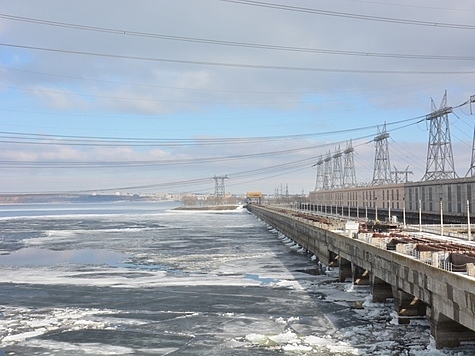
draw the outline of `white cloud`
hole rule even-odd
[[[94,31],[2,19],[0,41],[14,45],[39,47],[54,50],[47,51],[1,46],[0,69],[3,81],[1,106],[8,116],[2,123],[2,131],[73,136],[101,136],[126,138],[181,139],[183,144],[175,147],[103,147],[47,146],[2,144],[0,156],[9,159],[44,161],[138,161],[187,158],[220,157],[307,147],[326,141],[329,146],[274,156],[254,156],[241,159],[129,169],[124,168],[92,170],[35,171],[38,179],[29,183],[12,180],[2,188],[42,190],[53,186],[55,180],[63,180],[61,187],[125,185],[143,182],[190,179],[276,166],[314,157],[333,149],[338,142],[377,134],[373,128],[355,132],[353,128],[375,126],[426,114],[430,109],[430,96],[438,103],[446,89],[449,93],[449,105],[458,105],[475,93],[473,86],[475,49],[468,40],[475,30],[433,26],[420,26],[387,21],[371,21],[338,16],[325,16],[303,11],[289,11],[210,0],[144,1],[133,3],[121,0],[87,1],[76,7],[61,0],[46,0],[39,4],[33,1],[13,2],[4,5],[1,12],[15,16],[95,27]],[[427,5],[407,1],[391,3],[348,0],[321,3],[305,0],[294,0],[290,6],[379,17],[472,26],[475,21],[475,5],[471,0],[446,1],[436,0]],[[409,165],[417,180],[424,169],[428,133],[423,123],[390,133],[395,143],[392,161],[400,170]],[[302,165],[297,173],[285,167],[267,173],[267,181],[255,173],[257,190],[273,190],[279,183],[288,183],[294,191],[314,189],[314,168]],[[248,145],[191,146],[184,144],[193,137],[267,137],[339,131],[343,133]],[[457,167],[463,167],[470,151],[461,141],[471,141],[471,127],[464,125],[472,119],[467,110],[456,114],[463,119],[453,124],[470,135],[453,141]],[[358,147],[358,167],[363,180],[371,178],[374,153],[372,144]],[[431,58],[427,56],[464,57],[457,60]],[[276,50],[268,46],[291,47],[295,50]],[[418,74],[447,71],[461,74]],[[422,58],[396,58],[403,55],[426,56]],[[118,34],[98,29],[120,29]],[[295,48],[320,50],[317,54]],[[66,53],[61,51],[77,51],[83,54]],[[97,57],[86,53],[105,54]]]
[[[27,89],[27,91],[31,90],[30,94],[40,101],[45,107],[52,108],[60,110],[77,109],[81,108],[84,109],[86,102],[77,94],[70,90],[63,88],[54,87],[50,87],[38,85]]]

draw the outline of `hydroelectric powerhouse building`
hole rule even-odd
[[[399,221],[403,221],[404,217],[413,223],[417,222],[418,216],[422,213],[425,222],[433,222],[438,223],[440,219],[440,211],[444,213],[444,221],[462,223],[467,221],[468,215],[475,217],[471,207],[475,207],[475,177],[468,177],[429,181],[401,183],[392,183],[374,186],[369,185],[365,186],[313,191],[309,193],[309,201],[315,210],[326,213],[330,213],[363,218],[368,216],[380,220],[392,219],[396,216]]]
[[[373,178],[372,182],[365,184],[357,184],[353,158],[353,148],[350,140],[345,150],[322,155],[315,165],[317,169],[315,190],[309,193],[309,209],[324,213],[380,220],[408,219],[409,223],[416,223],[422,216],[425,223],[437,223],[442,221],[442,214],[444,222],[465,223],[475,216],[472,212],[475,208],[475,129],[472,147],[472,161],[466,177],[460,179],[455,172],[450,133],[448,115],[453,112],[453,107],[447,106],[447,92],[438,110],[432,100],[432,112],[424,118],[430,125],[426,170],[421,182],[408,182],[409,171],[392,171],[389,156],[388,139],[389,135],[386,131],[386,125],[379,129],[377,135],[373,140],[376,147]],[[454,108],[469,105],[472,114],[472,105],[475,101],[475,94],[468,100]]]

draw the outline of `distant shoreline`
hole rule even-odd
[[[177,201],[175,200],[171,200],[159,199],[147,196],[141,196],[136,194],[132,195],[117,195],[113,194],[109,195],[105,194],[17,194],[19,195],[11,194],[0,194],[0,204],[36,204],[49,203],[47,204],[56,203],[101,203],[127,201],[131,202],[150,201]]]
[[[214,205],[216,206],[211,205],[209,206],[182,206],[172,209],[173,210],[179,210],[200,211],[214,211],[231,210],[235,210],[238,208],[244,206],[242,205]]]

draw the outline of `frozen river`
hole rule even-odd
[[[426,319],[414,319],[410,325],[397,325],[391,303],[371,304],[368,287],[354,287],[349,283],[337,283],[333,273],[315,275],[315,261],[291,242],[243,210],[214,212],[199,211],[193,212],[171,210],[172,203],[109,203],[105,204],[47,205],[4,205],[0,207],[0,349],[7,355],[345,355],[472,355],[475,349],[469,346],[452,350],[434,350],[430,343],[429,328]]]

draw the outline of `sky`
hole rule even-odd
[[[373,138],[386,126],[391,168],[413,172],[409,180],[420,181],[426,169],[430,122],[425,119],[434,105],[438,110],[447,92],[447,105],[453,107],[449,120],[455,168],[458,176],[465,176],[471,164],[475,103],[464,104],[475,94],[475,2],[468,0],[337,0],[333,1],[307,0],[143,0],[139,2],[116,0],[69,2],[58,0],[3,1],[0,16],[0,193],[30,193],[97,192],[152,193],[175,192],[214,193],[216,177],[225,177],[226,193],[241,194],[248,192],[306,194],[316,188],[316,161],[351,146],[354,150],[354,163],[358,185],[371,182],[374,173],[375,145]]]

